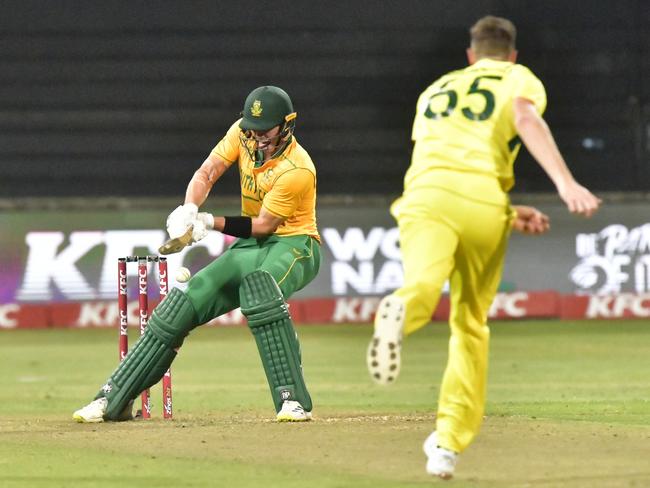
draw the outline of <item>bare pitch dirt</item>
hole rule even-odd
[[[320,416],[310,424],[277,424],[251,414],[228,418],[214,416],[198,419],[189,416],[171,423],[160,420],[98,425],[77,425],[52,419],[34,422],[0,421],[3,440],[1,448],[0,477],[3,487],[108,486],[121,480],[123,486],[154,485],[159,487],[186,486],[380,487],[427,486],[433,482],[424,472],[425,457],[420,450],[421,443],[430,430],[432,417],[416,416],[351,415]],[[650,428],[497,417],[487,418],[480,438],[462,457],[453,486],[500,487],[611,487],[650,486]]]

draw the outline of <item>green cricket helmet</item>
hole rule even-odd
[[[272,86],[263,86],[255,89],[248,95],[245,101],[240,124],[240,129],[245,130],[266,131],[276,126],[286,124],[294,120],[296,116],[290,97],[285,91],[278,87]]]
[[[290,143],[295,127],[296,112],[293,111],[293,106],[289,96],[283,89],[273,86],[261,86],[252,91],[245,100],[242,116],[239,126],[241,130],[240,137],[240,143],[246,150],[253,161],[257,164],[261,164],[270,159],[278,157]],[[258,145],[252,131],[266,131],[280,125],[280,133],[272,138],[277,140],[276,146],[277,150],[269,157],[263,158],[258,150]]]

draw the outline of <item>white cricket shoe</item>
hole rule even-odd
[[[78,410],[73,413],[73,419],[78,422],[83,423],[97,423],[105,421],[103,417],[106,411],[108,402],[106,398],[102,397],[93,401],[84,407]]]
[[[367,349],[367,366],[372,379],[377,383],[384,385],[394,382],[400,372],[401,364],[401,354],[402,334],[405,312],[405,306],[402,299],[394,295],[388,295],[380,301],[375,317],[373,337]]]
[[[423,449],[428,459],[426,465],[426,470],[428,474],[437,476],[444,480],[450,480],[453,476],[458,459],[458,454],[450,450],[437,446],[437,435],[435,431],[428,436],[423,445]]]
[[[311,420],[312,416],[311,412],[306,412],[299,402],[290,400],[285,400],[280,411],[276,414],[276,421],[281,422],[302,422]]]

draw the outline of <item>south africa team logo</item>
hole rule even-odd
[[[262,115],[263,109],[260,100],[255,100],[252,105],[250,110],[253,117],[261,117]]]

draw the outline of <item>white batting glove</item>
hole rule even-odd
[[[168,216],[166,224],[168,233],[171,239],[180,237],[185,234],[186,231],[196,218],[198,213],[198,207],[192,203],[188,203],[178,207]]]
[[[212,214],[205,212],[201,212],[197,214],[196,220],[202,221],[206,228],[211,230],[214,226],[214,217]]]
[[[214,226],[214,218],[212,214],[203,212],[197,214],[197,218],[193,220],[192,224],[193,226],[192,238],[195,243],[206,237],[209,232]]]

